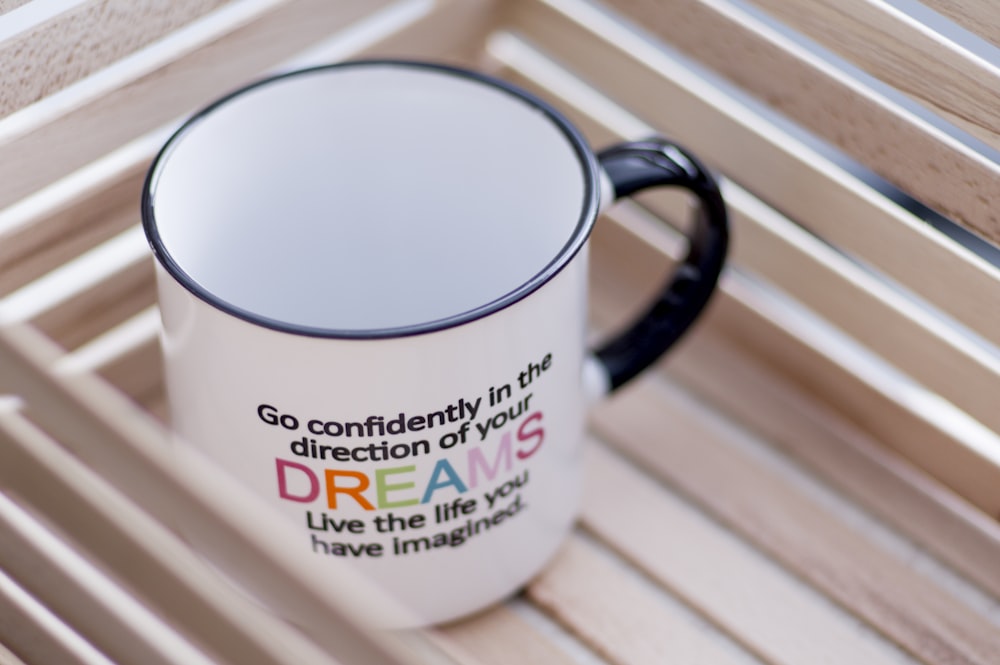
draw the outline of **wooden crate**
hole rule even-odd
[[[0,81],[0,589],[0,663],[615,663],[1000,663],[1000,274],[997,264],[1000,119],[999,25],[988,0],[928,0],[939,35],[879,0],[755,0],[610,0],[603,6],[576,0],[188,0],[173,2],[0,0]],[[702,156],[721,174],[733,217],[734,253],[709,314],[659,368],[593,411],[586,447],[590,477],[580,526],[550,567],[513,600],[467,621],[415,633],[379,633],[361,627],[353,614],[371,590],[335,570],[325,585],[302,572],[303,559],[273,547],[286,525],[259,513],[240,489],[207,482],[202,460],[177,456],[167,442],[151,258],[137,224],[139,188],[152,156],[181,118],[221,94],[275,68],[375,55],[440,60],[491,72],[533,90],[567,113],[596,146],[656,132],[672,136]],[[683,248],[675,229],[686,222],[687,201],[658,192],[607,211],[593,238],[592,310],[596,335],[632,312]],[[196,555],[171,527],[182,517],[210,543]],[[221,567],[259,597],[254,603],[219,577]]]

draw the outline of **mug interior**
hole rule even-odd
[[[273,78],[241,90],[205,110],[180,129],[154,162],[144,195],[144,225],[160,261],[177,280],[211,304],[264,325],[307,334],[365,336],[412,333],[467,320],[510,304],[539,286],[567,262],[584,241],[596,211],[593,158],[575,130],[545,104],[492,79],[444,67],[393,62],[367,62],[318,68]]]

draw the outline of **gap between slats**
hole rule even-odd
[[[879,277],[873,276],[730,182],[723,182],[723,191],[731,212],[734,239],[729,260],[764,277],[898,367],[995,430],[1000,430],[1000,418],[992,395],[1000,391],[1000,355],[991,354],[966,339],[954,326],[950,327],[886,286]],[[547,72],[538,59],[542,56],[521,42],[510,40],[494,51],[517,69],[513,80],[545,96],[558,95],[555,101],[597,145],[652,134],[656,131],[573,79],[566,73]],[[687,204],[674,198],[646,198],[647,205],[665,219],[683,219]],[[542,84],[559,78],[562,90],[546,90]],[[596,118],[589,114],[591,109],[599,106],[604,111]],[[1000,464],[1000,439],[996,440],[995,456]]]
[[[662,601],[663,589],[652,590],[659,582],[627,574],[622,564],[585,537],[575,536],[560,549],[558,556],[529,587],[528,596],[615,665],[637,665],[645,663],[664,662],[711,665],[745,665],[759,662],[731,642],[721,633],[692,618],[692,612],[675,601],[669,604]],[[591,481],[599,482],[600,473],[591,473]],[[685,574],[682,566],[677,574]]]
[[[143,549],[143,536],[151,536],[165,524],[184,524],[186,537],[199,543],[199,551],[278,613],[294,623],[317,645],[345,662],[397,663],[399,641],[382,633],[377,640],[357,626],[358,616],[384,617],[383,595],[366,581],[333,566],[311,568],[309,553],[280,547],[291,526],[260,499],[248,493],[196,451],[185,446],[164,446],[166,434],[108,386],[90,375],[56,378],[48,371],[59,352],[26,327],[0,327],[0,360],[6,368],[2,390],[16,390],[24,399],[33,418],[68,449],[65,453],[48,452],[65,469],[70,462],[100,469],[102,477],[158,521],[142,521],[134,511],[111,510],[94,491],[75,502],[47,505],[41,510],[55,518],[92,508],[89,520],[69,520],[60,526],[93,551],[104,552],[114,561],[121,551],[144,552],[143,563],[157,562],[169,572],[180,561],[159,548]],[[97,477],[65,472],[53,487],[67,492],[94,486]],[[17,437],[3,448],[8,455],[56,451],[37,435],[30,445],[19,446]],[[45,493],[46,483],[28,483],[18,490],[44,503],[56,500],[54,492]],[[415,638],[407,638],[407,649],[419,649],[429,662],[449,662]],[[207,594],[208,584],[195,584],[189,588],[211,604],[223,601],[219,593]],[[96,532],[85,527],[92,521],[109,527]],[[345,595],[351,599],[352,614],[345,612]],[[185,587],[158,588],[167,595]],[[145,523],[149,529],[145,535],[135,531]],[[190,570],[179,578],[192,581]],[[134,569],[127,566],[118,571],[122,574]],[[115,538],[101,537],[101,531]]]
[[[921,0],[923,4],[949,18],[972,33],[980,36],[994,45],[1000,47],[1000,23],[993,0]]]
[[[128,142],[186,114],[313,46],[328,42],[340,29],[345,33],[365,27],[366,21],[385,24],[390,32],[405,32],[407,25],[423,29],[422,21],[446,21],[453,2],[434,4],[413,0],[365,2],[359,0],[331,3],[320,0],[274,0],[266,2],[240,3],[218,11],[175,32],[167,39],[137,55],[135,61],[122,60],[124,73],[103,72],[101,95],[88,90],[74,98],[72,88],[58,94],[68,96],[49,116],[14,114],[0,123],[0,208],[6,207]],[[419,11],[402,27],[392,13],[414,7]],[[355,52],[389,36],[370,34],[368,44],[354,45]],[[449,41],[463,44],[468,37],[460,33]],[[441,40],[435,46],[446,51],[449,40]]]
[[[62,665],[115,665],[88,642],[67,626],[47,608],[18,585],[6,573],[0,572],[0,640],[5,646],[0,648],[0,664],[7,665],[7,653],[19,665],[23,662],[34,664],[58,663]]]
[[[913,353],[910,345],[899,345],[900,329],[885,323],[887,316],[894,325],[904,321],[904,337],[916,338],[926,353],[937,354],[950,349],[937,327],[923,328],[926,316],[910,322],[906,317],[907,308],[896,310],[904,302],[881,289],[875,289],[875,295],[858,284],[875,288],[874,280],[840,258],[735,187],[726,190],[735,196],[734,221],[737,227],[734,248],[737,261],[749,255],[756,262],[751,264],[766,274],[783,276],[779,283],[798,293],[803,301],[832,316],[833,322],[861,332],[908,369],[916,367],[919,375],[939,388],[955,373],[955,367],[946,367],[944,376],[931,375],[924,371],[921,353]],[[557,80],[562,83],[547,90],[560,96],[556,104],[587,102],[581,107],[570,106],[566,109],[582,127],[606,139],[642,131],[643,126],[604,98],[585,95],[565,72],[544,72],[531,51],[522,50],[520,43],[507,42],[508,46],[494,53],[506,64],[515,68],[519,75],[538,77],[529,79],[515,77],[516,82],[527,82],[543,95],[547,91],[538,84]],[[976,482],[962,480],[969,471],[974,477],[983,471],[983,462],[966,450],[960,450],[958,456],[969,460],[946,474],[954,486],[968,495],[971,484],[979,488],[971,491],[987,502],[983,505],[992,513],[1000,510],[1000,497],[989,500],[998,465],[986,463],[987,476]],[[926,433],[914,443],[904,436],[889,436],[887,440],[916,456],[932,473],[940,473],[937,464],[952,465],[940,451],[928,445],[921,448],[919,441],[929,439]],[[964,356],[959,345],[953,360],[966,360],[964,367],[981,378],[977,413],[990,417],[989,405],[981,401],[993,392],[985,388],[997,380],[997,376],[973,356]],[[811,274],[822,277],[818,284],[770,264],[791,261]],[[964,380],[947,384],[949,396],[962,399],[970,386],[967,373]],[[677,210],[652,198],[650,204],[661,209]],[[883,322],[883,326],[870,326],[862,319],[873,318]],[[772,346],[782,347],[782,335],[773,335]],[[633,258],[618,265],[635,267],[637,260]],[[585,114],[599,110],[600,122]],[[856,311],[868,302],[868,313]],[[612,135],[607,125],[615,127],[619,133]],[[632,256],[643,250],[634,248]],[[656,237],[655,230],[646,237]]]
[[[155,310],[148,310],[135,320],[111,331],[62,361],[62,366],[80,371],[97,371],[142,404],[155,406],[162,417],[162,367],[156,336],[157,324]],[[599,313],[611,302],[621,303],[641,299],[635,292],[655,282],[648,278],[650,271],[666,268],[670,255],[645,243],[655,242],[655,233],[642,240],[622,224],[622,213],[618,211],[616,218],[608,218],[598,225],[594,246],[594,264],[597,273],[604,276],[594,283],[595,305]],[[996,594],[1000,589],[1000,579],[991,563],[991,557],[1000,556],[995,543],[991,546],[989,537],[983,542],[975,529],[966,528],[969,532],[963,540],[954,536],[961,532],[960,521],[974,520],[975,513],[962,510],[948,492],[931,488],[925,491],[940,493],[938,497],[925,498],[917,491],[914,496],[927,502],[926,511],[936,507],[939,518],[935,523],[915,519],[912,513],[897,520],[916,538],[982,584],[987,584]],[[914,424],[922,433],[923,441],[943,464],[950,464],[955,474],[969,482],[965,469],[970,468],[987,475],[983,481],[985,488],[995,487],[987,465],[970,461],[964,467],[956,454],[943,459],[940,452],[945,441],[935,440],[928,435],[928,422]],[[709,368],[716,353],[728,353],[725,348],[714,351],[707,349],[699,354]],[[775,342],[787,351],[790,346],[771,325],[768,334],[777,338]],[[736,303],[724,290],[721,297],[731,310]],[[936,529],[951,525],[959,531],[945,535]],[[807,456],[813,448],[803,440],[798,446]],[[710,318],[703,325],[710,330],[719,326]],[[739,319],[741,330],[746,330],[745,312]],[[897,424],[893,426],[907,436],[908,429]],[[692,344],[699,345],[702,334],[697,333]],[[632,271],[630,275],[622,273],[622,263]],[[730,394],[725,398],[731,403],[740,397]],[[620,256],[631,256],[628,262],[619,261]],[[758,408],[765,411],[770,405],[762,403]],[[881,458],[887,457],[867,443]],[[872,487],[883,487],[883,482],[872,483]],[[719,385],[725,385],[724,378],[718,377]],[[942,468],[933,468],[932,472],[941,473]],[[974,563],[962,567],[970,558]],[[725,367],[714,371],[724,372]]]
[[[897,662],[893,649],[767,558],[611,452],[592,441],[588,463],[592,478],[599,479],[589,487],[582,524],[605,544],[692,607],[762,661],[771,664],[866,662],[881,665]]]
[[[794,139],[710,83],[584,3],[573,0],[531,0],[518,3],[513,27],[621,104],[663,132],[683,140],[694,151],[713,164],[724,165],[730,177],[763,200],[837,246],[871,264],[994,343],[1000,342],[1000,270],[938,233],[813,150]],[[894,167],[913,167],[916,175],[928,181],[910,189],[922,194],[951,182],[981,184],[981,197],[965,191],[955,193],[955,201],[991,209],[989,202],[1000,198],[1000,167],[980,158],[964,170],[939,154],[948,144],[945,138],[921,141],[909,136],[914,154],[893,160]],[[661,13],[672,18],[670,30],[685,33],[679,38],[702,34],[678,11]],[[907,124],[893,118],[879,137],[886,140]],[[826,99],[815,112],[820,116],[839,106]],[[718,35],[703,44],[727,49],[727,41]],[[769,72],[767,79],[779,84],[784,78]],[[755,61],[752,53],[737,60],[742,64]],[[649,28],[657,25],[656,15],[649,20]]]
[[[774,308],[768,309],[755,291],[749,290],[732,275],[725,275],[712,307],[678,352],[667,357],[665,368],[687,376],[687,383],[702,391],[710,389],[722,408],[771,433],[793,426],[777,439],[784,447],[800,450],[799,456],[819,455],[814,466],[822,476],[830,471],[819,447],[843,456],[852,448],[859,448],[852,462],[867,468],[877,459],[879,468],[889,466],[896,490],[914,498],[903,500],[938,506],[898,511],[893,520],[897,526],[949,561],[956,562],[966,574],[1000,594],[1000,572],[994,562],[1000,558],[1000,525],[988,518],[999,505],[997,468],[971,454],[961,441],[951,438],[928,419],[929,413],[908,410],[888,393],[868,384],[808,342],[811,336],[798,337]],[[655,283],[670,254],[655,244],[656,229],[630,224],[620,210],[597,227],[592,248],[592,313],[597,321],[625,320],[629,304],[642,299],[642,291]],[[842,389],[876,413],[878,428],[869,420],[861,424],[876,434],[878,443],[842,417],[821,392],[819,396],[788,378],[802,371],[842,384]],[[785,413],[800,414],[811,404],[824,415],[825,434],[836,434],[831,442],[823,434],[810,435],[818,423],[791,425],[798,421]],[[853,477],[857,469],[834,474],[836,483],[864,490],[863,480]],[[889,486],[885,477],[868,486],[870,500],[877,513],[886,503],[877,498],[878,491]],[[879,445],[887,442],[926,469],[922,472],[910,467],[907,461]],[[954,488],[949,491],[930,479],[939,477]],[[961,539],[956,532],[940,531],[946,525],[966,534]],[[764,339],[761,345],[746,347],[756,336]],[[980,508],[975,509],[958,496],[974,501]],[[791,370],[780,364],[780,358],[792,366]],[[770,384],[777,394],[763,389]]]
[[[0,42],[0,60],[5,64],[0,78],[0,117],[24,107],[81,79],[223,5],[232,0],[173,0],[167,5],[127,0],[102,1],[88,0],[50,17],[29,29]]]
[[[733,357],[732,371],[743,370],[734,360],[743,357],[731,348],[744,340],[720,340],[719,335],[735,325],[741,338],[756,326],[787,356],[795,344],[804,344],[734,298],[732,280],[725,279],[713,310],[688,342],[697,360],[668,360],[668,369],[678,363],[693,385],[701,390],[712,389],[725,408],[744,418],[754,414],[773,413],[773,422],[750,417],[751,425],[783,433],[778,444],[811,458],[820,474],[827,473],[831,446],[842,459],[848,446],[860,448],[853,458],[839,461],[848,468],[833,476],[835,484],[846,485],[877,511],[889,511],[898,527],[973,579],[1000,595],[1000,573],[993,563],[999,555],[997,525],[921,475],[833,416],[822,416],[823,431],[810,437],[811,425],[781,417],[790,399],[799,406],[792,411],[802,413],[812,402],[770,371],[746,362],[761,376],[746,375],[748,384],[768,378],[772,392],[744,390],[737,374],[726,380],[729,364],[713,362],[720,357]],[[156,312],[152,309],[61,360],[62,367],[76,371],[97,371],[140,403],[163,417],[164,402],[161,359],[156,337]],[[667,268],[671,250],[654,249],[655,235],[637,236],[619,211],[599,223],[593,243],[592,258],[595,270],[593,297],[595,315],[604,320],[624,318],[622,304],[642,300],[641,291],[656,283],[649,277]],[[904,452],[931,464],[931,473],[954,483],[959,491],[978,501],[987,510],[1000,505],[995,495],[997,469],[969,457],[969,451],[933,428],[931,424],[851,377],[850,390],[879,412],[891,431],[905,439]],[[896,499],[879,494],[891,480],[897,494]],[[893,418],[890,406],[900,411]],[[791,354],[792,364],[802,364]],[[804,353],[817,354],[806,346]],[[869,486],[859,479],[870,478]],[[941,453],[951,447],[951,455]]]
[[[996,149],[1000,148],[1000,70],[997,66],[942,35],[883,0],[820,0],[804,5],[786,0],[749,0],[787,27],[798,31],[919,103],[935,111],[947,121]]]
[[[1000,656],[1000,630],[985,617],[959,601],[929,579],[908,569],[907,564],[871,541],[812,498],[800,492],[774,469],[766,467],[730,440],[731,436],[691,399],[656,378],[633,389],[628,399],[619,399],[597,413],[594,422],[599,432],[653,473],[666,480],[738,534],[925,663],[994,663]],[[607,509],[605,523],[609,529],[625,523]]]
[[[609,4],[633,10],[626,16],[690,56],[713,69],[760,100],[832,144],[912,196],[969,229],[995,242],[1000,241],[1000,216],[991,204],[1000,191],[997,175],[1000,166],[780,34],[726,0],[682,0],[674,3],[674,12],[652,11],[650,5],[640,8],[631,0],[611,0]]]
[[[18,7],[28,3],[33,0],[0,0],[0,14],[4,14],[9,12]]]

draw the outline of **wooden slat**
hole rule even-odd
[[[173,0],[168,4],[147,0],[88,0],[70,8],[0,43],[0,61],[5,62],[0,79],[0,118],[56,92],[225,4],[231,0]]]
[[[856,623],[787,573],[706,517],[595,441],[588,451],[589,478],[582,523],[603,542],[707,618],[763,662],[773,665],[853,662],[875,664],[899,663],[892,648],[857,627]],[[725,493],[726,485],[719,477],[708,484],[715,492]],[[680,439],[685,434],[672,431],[671,438]],[[704,473],[717,473],[717,469],[704,469]],[[700,445],[701,441],[689,440],[690,445]],[[659,471],[658,464],[648,468]]]
[[[835,343],[823,343],[819,332],[801,326],[800,319],[787,313],[787,303],[776,304],[766,297],[764,287],[752,288],[732,270],[724,275],[713,304],[684,344],[698,346],[706,334],[725,336],[721,344],[742,348],[799,391],[803,391],[875,437],[879,443],[892,448],[988,514],[1000,518],[1000,464],[974,447],[965,432],[954,429],[954,417],[936,418],[923,402],[907,400],[897,384],[872,383],[872,376]],[[648,226],[648,218],[628,216],[626,206],[611,210],[595,230],[591,256],[593,272],[591,283],[592,314],[598,322],[622,321],[658,281],[664,268],[676,254],[669,244],[668,231],[660,226]],[[674,360],[669,355],[666,362],[668,368]],[[712,347],[702,353],[712,356]]]
[[[12,117],[0,124],[0,209],[10,204],[120,146],[207,103],[236,86],[300,52],[383,5],[386,1],[345,0],[334,4],[320,0],[287,0],[259,5],[233,5],[231,11],[244,12],[240,20],[216,21],[207,27],[195,26],[185,49],[166,43],[145,52],[141,70],[129,73],[102,94],[87,96],[52,119],[44,116],[11,127]]]
[[[731,430],[717,422],[709,422],[704,411],[692,400],[661,380],[652,380],[634,388],[628,399],[618,400],[595,416],[596,428],[606,437],[649,469],[698,502],[724,523],[786,567],[864,620],[924,663],[994,663],[1000,656],[1000,630],[986,619],[907,566],[837,517],[830,509],[800,491],[779,473],[739,447]]]
[[[733,183],[723,182],[723,192],[730,210],[734,237],[729,261],[760,275],[829,320],[898,367],[995,430],[1000,430],[1000,413],[992,396],[1000,391],[1000,361],[888,287],[881,278],[869,273]],[[518,45],[512,44],[501,52],[516,69],[514,80],[553,100],[580,127],[594,144],[599,145],[656,133],[654,129],[616,106],[614,102],[570,79],[568,73],[546,73],[542,63],[535,62],[540,55],[521,43],[522,56],[511,53]],[[646,203],[665,219],[684,219],[688,203],[678,198],[649,198]],[[553,90],[541,85],[550,80],[560,80],[562,86]],[[603,112],[594,117],[587,113],[599,101]]]
[[[0,571],[0,641],[5,646],[0,646],[0,662],[4,665],[22,665],[26,663],[58,663],[68,665],[110,665],[109,661],[88,643],[67,627],[5,574]]]
[[[995,45],[1000,47],[1000,23],[993,0],[922,0],[922,4],[940,13],[971,32],[980,36]]]
[[[97,350],[98,357],[92,361],[82,358],[85,365],[93,364],[93,370],[128,394],[139,404],[152,400],[162,391],[163,363],[161,349],[156,334],[159,328],[159,310],[145,310],[122,325],[124,330],[120,327],[109,332],[111,339],[94,339],[94,343],[108,345],[108,352],[114,354],[101,357],[103,351]],[[66,360],[71,363],[81,356],[70,356]],[[86,353],[86,348],[77,350]]]
[[[991,514],[1000,514],[999,467],[971,449],[962,434],[949,432],[947,422],[930,423],[924,411],[899,403],[899,396],[867,384],[866,379],[837,364],[844,354],[829,355],[812,347],[810,342],[761,316],[761,303],[740,303],[730,283],[724,279],[717,311],[727,314],[719,324],[734,329],[733,344],[753,342],[756,349],[795,380],[807,383],[819,396],[856,419],[886,443],[900,451]],[[627,214],[628,207],[619,207],[608,216],[611,222],[628,226],[617,234],[600,223],[595,234],[596,260],[612,255],[597,272],[602,277],[591,284],[598,303],[638,302],[662,278],[658,276],[672,254],[670,233],[645,219]],[[599,142],[615,140],[618,135],[641,133],[645,125],[621,111],[605,97],[589,98],[563,70],[542,71],[536,58],[525,58],[524,48],[493,51],[509,68],[506,73],[518,83],[545,94]],[[828,278],[812,284],[818,274],[829,269],[823,262],[809,263],[795,250],[792,239],[804,236],[783,224],[780,233],[770,226],[760,227],[736,205],[734,255],[757,254],[756,265],[768,273],[782,273],[782,260],[790,259],[808,271],[809,280],[793,274],[784,282],[794,290],[809,292],[808,305],[828,308],[839,300],[824,291],[831,285]],[[869,333],[881,336],[881,346],[898,358],[916,358],[918,370],[921,360],[904,348],[892,349],[898,334],[917,336],[932,355],[940,352],[933,342],[939,335],[934,328],[923,330],[908,324],[904,331],[869,329]],[[836,321],[864,331],[866,315],[860,317],[858,307],[876,297],[857,287],[856,281],[833,274],[841,290],[847,289],[848,310]],[[648,199],[647,204],[676,211],[660,196]],[[892,309],[873,313],[882,320],[893,313]],[[783,237],[784,230],[791,230],[791,238]],[[947,377],[929,377],[936,383]],[[788,319],[772,311],[769,316]],[[613,134],[608,127],[615,127],[620,134]]]
[[[564,545],[557,558],[528,588],[529,597],[549,612],[614,665],[631,665],[672,662],[711,665],[743,665],[751,659],[736,657],[720,640],[720,636],[701,629],[679,611],[669,608],[655,598],[649,587],[626,575],[606,557],[602,557],[595,546],[577,536]]]
[[[22,5],[26,4],[32,0],[0,0],[0,14],[6,13]]]
[[[136,138],[188,114],[233,89],[297,56],[296,65],[308,64],[300,58],[311,53],[309,64],[380,52],[415,57],[432,52],[453,61],[471,57],[468,51],[493,19],[493,2],[456,0],[428,3],[418,0],[345,0],[335,3],[318,0],[277,0],[266,4],[240,5],[223,11],[243,11],[249,15],[217,21],[193,31],[184,51],[170,45],[145,51],[141,69],[110,81],[104,94],[80,100],[54,117],[10,127],[0,121],[0,203],[1,209]],[[455,28],[456,18],[469,26],[469,32]]]
[[[151,305],[156,299],[153,265],[151,257],[146,257],[141,261],[130,265],[107,280],[101,282],[74,296],[72,300],[55,309],[50,310],[32,321],[38,329],[65,348],[71,350],[92,339],[99,334],[117,325]]]
[[[916,198],[993,241],[1000,239],[1000,215],[990,203],[1000,195],[1000,167],[878,94],[843,75],[801,47],[778,34],[725,0],[672,0],[670,7],[648,0],[610,0],[610,4],[666,42],[716,70],[796,122],[820,136]],[[731,116],[750,113],[733,99],[732,106],[701,113],[686,110],[686,102],[661,83],[653,84],[647,72],[663,70],[668,59],[653,47],[637,47],[634,36],[576,0],[535,0],[520,6],[527,12],[517,27],[548,47],[557,46],[556,38],[545,39],[543,33],[553,30],[566,36],[558,39],[559,56],[593,77],[601,87],[660,127],[675,128],[683,123],[689,144],[728,169],[739,169],[738,182],[760,195],[768,188],[750,183],[769,182],[771,191],[763,197],[790,214],[788,198],[797,199],[797,207],[817,208],[816,200],[830,201],[829,177],[823,176],[823,187],[811,198],[809,173],[827,161],[818,155],[804,159],[805,171],[775,167],[773,155],[757,146],[762,128],[752,113],[742,120]],[[680,79],[686,88],[711,91],[708,98],[717,99],[723,95],[707,81],[693,82],[698,76],[688,70]],[[600,26],[605,38],[582,37]],[[895,247],[897,253],[913,261],[914,254]],[[631,56],[613,47],[616,41],[623,45]],[[737,132],[727,125],[734,120],[742,126]]]
[[[1000,525],[978,510],[838,416],[826,406],[790,385],[756,358],[734,346],[731,340],[706,332],[690,340],[684,350],[666,363],[667,372],[673,377],[794,458],[872,512],[995,597],[1000,599]]]
[[[148,164],[168,133],[154,128],[219,95],[308,45],[308,33],[318,39],[361,12],[361,5],[323,4],[325,23],[310,14],[311,4],[292,2],[228,33],[220,27],[217,41],[179,57],[172,50],[161,54],[162,67],[134,81],[126,81],[102,98],[86,100],[82,107],[73,106],[65,116],[9,139],[12,149],[26,151],[16,170],[33,181],[5,198],[4,187],[17,185],[15,180],[0,181],[0,209],[37,187],[48,186],[36,194],[0,212],[0,295],[5,295],[125,229],[137,219],[139,194]],[[434,49],[438,57],[461,63],[474,57],[483,34],[495,20],[492,1],[425,3],[412,1],[393,4],[381,20],[373,20],[374,29],[359,33],[347,31],[341,39],[324,42],[324,48],[298,64],[369,55],[415,57]],[[103,155],[134,135],[153,130],[110,156]],[[48,182],[80,167],[81,171],[50,187]],[[134,132],[125,128],[119,116],[130,116]],[[311,24],[306,32],[296,29],[297,21]],[[35,139],[54,142],[46,147],[34,144]],[[92,123],[99,128],[83,129],[78,122]],[[377,5],[364,5],[378,18]],[[93,143],[91,150],[79,142],[83,140]],[[155,109],[139,108],[152,101]],[[266,47],[257,48],[257,41],[268,42]],[[0,139],[0,155],[6,144]]]
[[[472,665],[509,665],[513,663],[536,663],[550,665],[569,665],[574,662],[568,655],[543,636],[532,626],[507,607],[501,606],[456,623],[434,629],[430,632],[431,638],[460,663]]]
[[[820,324],[787,312],[788,302],[782,302],[746,280],[733,279],[727,287],[733,298],[733,307],[717,309],[717,323],[729,342],[748,350],[788,377],[797,385],[835,408],[883,443],[989,515],[1000,516],[1000,464],[997,459],[997,436],[925,391],[885,372],[878,358],[843,346],[845,342]]]
[[[180,635],[167,627],[134,599],[115,587],[83,561],[79,555],[36,526],[25,525],[26,518],[7,497],[0,497],[0,554],[3,558],[5,570],[31,593],[110,658],[119,662],[140,662],[155,665],[211,665],[212,661]],[[30,466],[20,465],[12,469],[4,469],[5,484],[9,483],[12,473],[35,478]],[[3,432],[6,462],[14,461],[7,455],[10,442],[9,432]],[[265,662],[280,663],[270,657]]]
[[[819,236],[873,266],[985,338],[1000,345],[1000,271],[937,232],[819,154],[787,135],[740,103],[659,52],[636,42],[635,37],[604,17],[569,0],[538,0],[519,6],[518,30],[532,38],[557,60],[573,63],[573,71],[662,133],[677,138],[738,183]],[[519,56],[509,41],[491,44],[491,54],[530,76],[531,61],[513,62]],[[990,174],[989,180],[1000,188],[1000,178]],[[557,89],[557,84],[546,79],[546,86]],[[962,284],[961,293],[957,293],[954,284]]]
[[[162,524],[185,524],[185,533],[199,544],[199,551],[255,596],[293,623],[316,644],[343,662],[398,663],[399,645],[390,635],[382,634],[377,640],[358,626],[359,616],[370,622],[390,611],[393,604],[366,581],[333,565],[317,569],[311,565],[309,553],[282,547],[293,527],[257,496],[248,493],[212,462],[188,446],[167,446],[167,434],[106,385],[88,374],[57,379],[46,370],[60,353],[27,327],[0,327],[0,361],[5,367],[0,390],[14,391],[23,397],[33,418],[89,467],[101,469],[102,476]],[[117,544],[92,536],[81,524],[74,537],[99,549]],[[94,511],[94,518],[116,520],[125,518],[112,511]],[[436,651],[427,650],[428,662],[450,662]],[[138,535],[125,528],[120,533],[134,539]],[[49,506],[49,511],[57,515],[61,508]],[[63,481],[73,487],[71,474]]]
[[[65,563],[54,557],[47,566],[42,564],[58,548],[50,542],[28,540],[27,534],[3,550],[4,566],[37,597],[108,655],[123,662],[154,662],[184,663],[192,656],[186,640],[226,663],[260,662],[278,665],[292,661],[328,665],[332,660],[272,616],[240,596],[238,590],[212,570],[175,535],[136,508],[30,424],[8,416],[2,423],[5,490],[31,506],[70,539],[75,551],[65,555],[78,558],[84,553],[125,583],[128,592],[180,634],[163,627],[149,627],[150,619],[138,611],[139,605],[111,582],[88,584],[87,562]],[[16,533],[16,524],[7,523],[7,532]],[[151,655],[142,656],[142,648],[155,649]]]
[[[787,26],[800,32],[937,113],[951,123],[995,148],[1000,146],[1000,68],[939,34],[934,33],[903,11],[882,0],[820,0],[805,5],[787,0],[751,0],[757,5]]]
[[[94,165],[81,175],[53,190],[43,190],[41,195],[0,213],[0,296],[7,295],[127,229],[137,222],[139,195],[146,170],[153,153],[153,144],[148,149],[127,156],[126,160],[112,160]]]

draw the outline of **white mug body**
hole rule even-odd
[[[571,527],[581,504],[584,410],[593,395],[622,385],[654,361],[693,323],[714,288],[727,247],[726,215],[716,183],[691,154],[663,139],[626,143],[594,155],[577,130],[546,103],[501,81],[463,70],[423,63],[366,61],[293,72],[252,84],[205,109],[182,126],[153,162],[143,193],[143,223],[156,257],[167,392],[178,445],[197,447],[293,521],[301,537],[283,546],[309,551],[320,568],[331,558],[348,562],[402,604],[406,617],[384,617],[387,625],[442,623],[474,612],[517,591],[550,560]],[[647,312],[593,354],[585,347],[588,238],[602,204],[658,184],[685,187],[702,203],[686,257]]]
[[[311,551],[321,567],[328,556],[349,562],[409,611],[405,618],[384,617],[390,626],[412,618],[429,625],[469,614],[512,594],[543,567],[566,537],[579,509],[582,486],[582,431],[586,398],[581,380],[586,309],[586,249],[534,294],[491,315],[435,332],[390,339],[334,339],[296,335],[259,326],[228,314],[199,299],[158,267],[167,388],[178,445],[197,445],[248,487],[265,496],[300,529],[300,540],[287,545]]]

